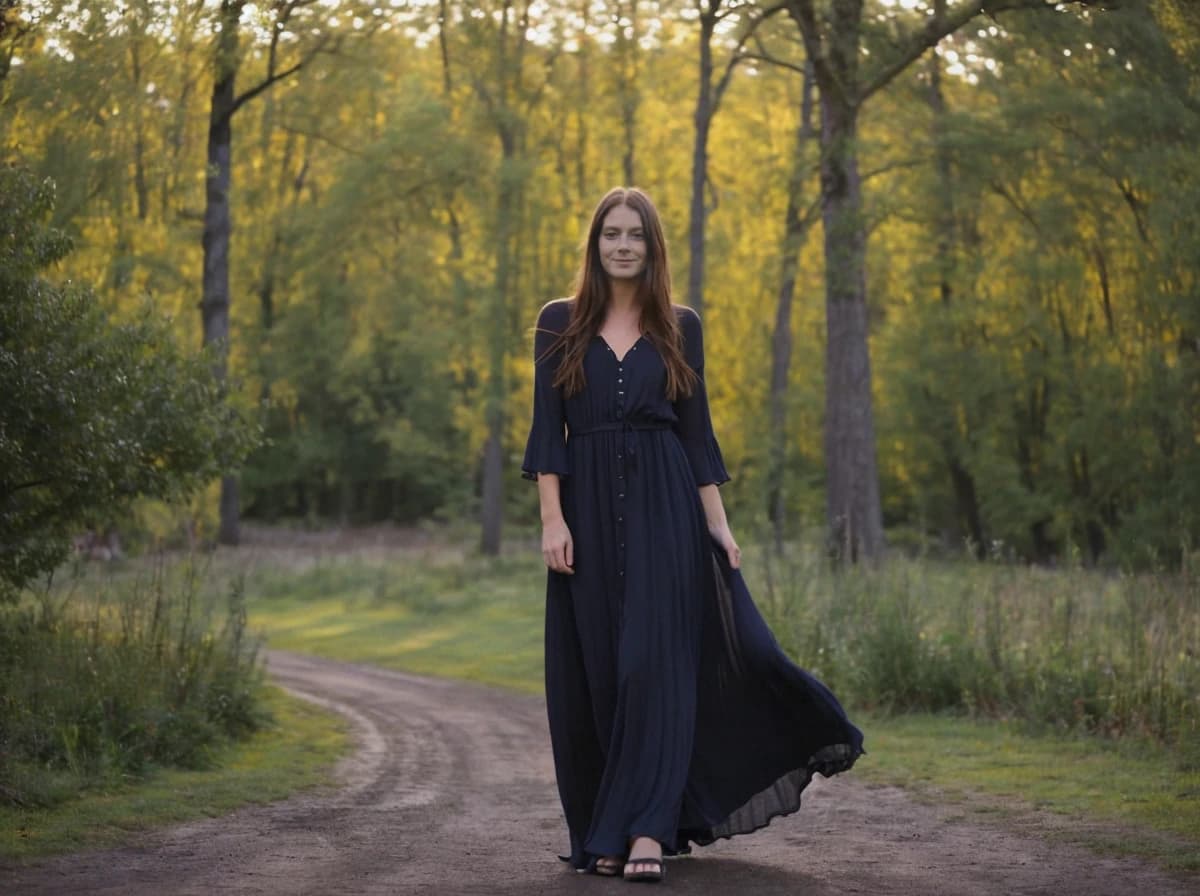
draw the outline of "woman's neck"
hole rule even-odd
[[[610,281],[610,311],[614,312],[621,316],[639,313],[640,310],[637,305],[637,284],[636,280],[615,279]]]

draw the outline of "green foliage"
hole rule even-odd
[[[166,322],[146,307],[132,320],[118,321],[104,311],[90,290],[71,281],[59,286],[39,273],[65,258],[71,245],[62,233],[44,224],[53,204],[53,186],[12,167],[0,168],[0,348],[0,596],[12,597],[17,589],[65,557],[70,535],[87,524],[108,521],[138,496],[171,498],[185,495],[244,456],[255,436],[246,416],[225,401],[204,357],[183,352],[172,337]]]
[[[352,745],[346,718],[272,686],[263,687],[263,707],[274,721],[253,737],[230,745],[214,756],[217,767],[200,769],[161,769],[146,778],[128,779],[99,791],[86,792],[55,806],[21,806],[0,801],[0,858],[18,863],[56,854],[137,843],[143,832],[196,819],[217,817],[250,804],[260,804],[287,798],[302,789],[330,783],[332,766]]]
[[[173,579],[161,571],[151,579],[118,582],[111,590],[99,588],[86,599],[57,589],[18,606],[0,607],[0,799],[22,806],[50,806],[87,788],[112,784],[160,766],[204,768],[223,744],[250,736],[268,720],[261,703],[262,670],[257,657],[257,643],[247,636],[242,594],[232,589],[222,618],[214,602],[201,599],[194,568]]]
[[[662,210],[678,285],[686,262],[697,29],[681,4],[592,3],[590,19],[562,1],[532,9],[520,52],[505,52],[502,3],[449,3],[361,12],[357,3],[306,9],[304,43],[327,39],[342,52],[322,53],[238,111],[234,131],[231,369],[253,400],[267,399],[269,442],[253,454],[243,481],[244,506],[252,516],[372,520],[464,516],[476,506],[487,395],[504,400],[508,509],[526,521],[536,520],[535,492],[517,482],[516,466],[528,424],[530,326],[540,304],[569,290],[582,228],[597,197],[631,170]],[[1049,564],[1074,555],[1114,569],[1179,565],[1200,540],[1200,240],[1196,235],[1200,19],[1189,0],[1131,0],[983,17],[939,45],[943,117],[930,104],[931,56],[919,60],[865,106],[857,142],[868,216],[871,355],[884,511],[893,536],[955,552],[962,543]],[[100,305],[129,320],[141,295],[174,314],[175,330],[195,342],[212,10],[137,3],[120,17],[87,0],[78,19],[48,16],[17,43],[0,92],[0,145],[59,186],[53,220],[79,247],[59,264],[72,279],[95,284]],[[796,70],[749,63],[736,68],[709,139],[706,337],[713,416],[735,479],[722,491],[736,521],[761,508],[768,465],[765,415],[784,216],[802,95]],[[823,513],[823,264],[818,220],[798,258],[784,491],[793,523]],[[868,69],[922,25],[922,10],[869,3],[862,40]],[[240,89],[261,82],[270,58],[266,7],[244,34]],[[765,52],[803,67],[794,22],[779,14],[759,30]],[[819,197],[816,149],[810,146],[801,207]],[[737,16],[713,48],[725,59]]]
[[[761,578],[751,578],[751,588],[765,597],[781,640],[798,659],[852,704],[893,712],[950,711],[1013,719],[1061,731],[1152,738],[1180,748],[1200,735],[1200,590],[1193,575],[1106,576],[1077,569],[1041,571],[1000,564],[893,559],[886,568],[831,574],[817,554],[803,551],[773,573],[777,586],[769,590]]]

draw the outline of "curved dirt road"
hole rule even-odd
[[[590,894],[626,892],[620,880],[571,873],[553,854],[564,845],[541,699],[464,684],[282,653],[270,654],[270,671],[287,688],[349,716],[356,730],[360,749],[340,767],[340,790],[301,797],[147,835],[138,847],[69,856],[28,868],[0,872],[0,892],[9,894],[120,894],[124,896],[190,894],[513,894]],[[1043,839],[947,818],[947,812],[916,803],[899,789],[864,786],[851,774],[812,785],[800,814],[778,820],[754,835],[716,844],[668,863],[667,889],[703,896],[831,896],[835,894],[972,894],[1054,894],[1058,896],[1173,896],[1196,892],[1196,881],[1170,877],[1142,863],[1104,858]]]

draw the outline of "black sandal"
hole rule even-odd
[[[666,869],[662,859],[649,857],[645,858],[630,858],[625,862],[624,880],[631,882],[639,882],[658,883],[664,879]],[[648,865],[656,866],[656,870],[645,870],[632,873],[628,872],[629,866]]]

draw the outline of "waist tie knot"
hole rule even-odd
[[[665,421],[637,421],[626,419],[622,421],[612,421],[577,427],[568,427],[569,438],[590,435],[603,432],[619,432],[623,434],[624,452],[631,468],[636,467],[636,442],[635,433],[641,431],[670,430],[673,424]]]

